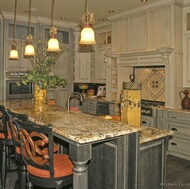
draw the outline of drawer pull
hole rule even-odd
[[[177,146],[177,144],[173,142],[170,144],[173,146]]]
[[[174,116],[173,116],[170,117],[176,119],[178,118]]]
[[[147,124],[147,122],[146,121],[142,121],[142,124]]]
[[[177,129],[175,128],[171,128],[172,131],[177,131]]]

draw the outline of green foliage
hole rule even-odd
[[[64,52],[68,50],[68,49],[64,44],[60,44],[60,47],[61,51],[59,52],[48,52],[47,49],[47,43],[44,44],[42,41],[38,41],[36,49],[36,54],[34,57],[30,57],[29,59],[31,64],[33,68],[32,70],[28,70],[27,75],[23,78],[22,82],[23,84],[27,84],[28,82],[32,82],[37,85],[41,88],[43,89],[48,87],[51,88],[55,88],[56,86],[60,86],[65,87],[66,83],[66,79],[62,78],[57,75],[50,75],[50,73],[54,67],[58,59]],[[20,83],[17,84],[20,85]]]

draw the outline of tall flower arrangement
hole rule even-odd
[[[36,48],[36,55],[33,57],[29,57],[29,60],[32,66],[32,69],[27,71],[27,75],[23,78],[22,83],[25,84],[32,82],[41,89],[51,88],[55,88],[56,86],[60,86],[65,87],[66,83],[66,79],[61,77],[57,75],[52,75],[51,72],[53,69],[59,57],[65,52],[69,50],[67,46],[63,44],[60,44],[60,47],[61,51],[57,52],[48,52],[47,49],[47,43],[41,42],[43,41],[38,41],[35,50]],[[21,85],[21,83],[18,83],[18,85]]]

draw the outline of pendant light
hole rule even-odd
[[[31,19],[31,0],[29,0],[29,11],[28,9],[29,16],[29,20],[28,31],[28,35],[26,39],[26,44],[24,56],[33,56],[35,55],[34,48],[33,43],[32,45],[33,41],[33,37],[31,33],[31,29],[30,25]]]
[[[12,60],[18,60],[18,51],[16,49],[15,32],[16,28],[16,14],[17,4],[17,0],[15,0],[15,4],[14,15],[14,19],[13,34],[13,42],[12,42],[10,54],[9,59]]]
[[[50,38],[48,42],[48,47],[47,51],[52,52],[59,52],[60,50],[59,43],[56,37],[55,36],[57,33],[57,29],[58,28],[54,27],[54,22],[53,24],[54,20],[54,12],[55,0],[52,0],[52,26],[49,33],[50,33]]]
[[[91,25],[95,23],[94,14],[94,13],[89,12],[88,9],[88,0],[86,0],[86,14],[85,12],[81,18],[81,22],[82,21],[81,25],[83,28],[81,32],[81,38],[79,44],[89,45],[96,44],[94,32],[92,28],[91,29]]]

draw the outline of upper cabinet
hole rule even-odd
[[[19,58],[18,60],[9,60],[10,50],[11,50],[11,46],[13,39],[13,29],[14,31],[13,22],[8,20],[4,23],[6,23],[6,27],[4,28],[5,34],[5,39],[4,37],[5,43],[4,42],[5,48],[5,69],[8,70],[26,70],[31,68],[30,60],[24,56],[25,44],[26,46],[25,40],[28,34],[28,30],[27,23],[23,22],[21,22],[17,23],[15,33],[15,38],[17,45],[17,47]],[[34,39],[35,40],[37,36],[36,31],[37,31],[37,27],[34,23],[31,27],[31,34],[33,35]]]
[[[103,47],[107,45],[111,45],[111,33],[110,29],[107,29],[107,30],[99,32],[96,33],[97,45],[97,47]]]
[[[141,11],[129,14],[124,17],[113,19],[112,24],[112,52],[116,54],[129,53],[147,51],[155,50],[159,48],[168,47],[172,46],[171,41],[171,6],[165,6],[160,8],[152,10],[146,11]]]
[[[190,73],[189,75],[190,71],[190,52],[189,54],[190,50],[190,7],[186,7],[184,10],[183,18],[184,22],[184,29],[183,27],[184,31],[183,38],[184,45],[183,62],[183,86],[186,87],[190,87]]]
[[[106,68],[105,57],[106,55],[111,53],[111,31],[110,27],[106,27],[98,30],[96,30],[96,40],[97,42],[95,50],[95,81],[96,83],[100,83],[105,84],[106,82]]]
[[[75,35],[75,46],[74,69],[74,82],[85,83],[90,83],[90,56],[91,46],[87,45],[79,45],[80,37],[80,32],[76,32]]]

